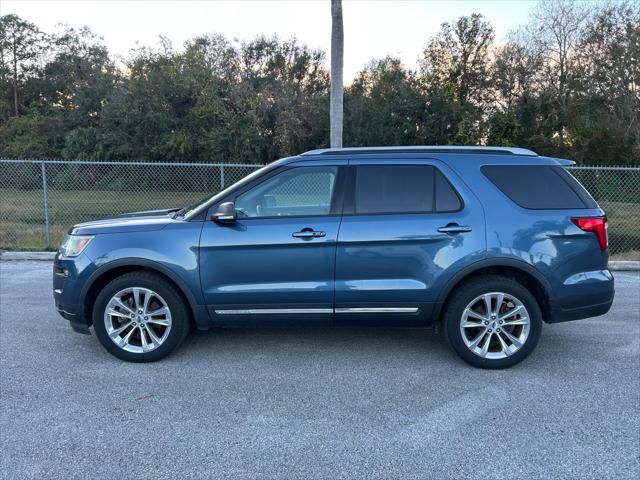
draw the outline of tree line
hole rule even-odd
[[[263,36],[239,42],[214,33],[195,37],[178,50],[164,37],[156,47],[138,46],[125,58],[116,58],[90,29],[68,27],[52,35],[16,15],[0,16],[0,156],[20,158],[52,158],[102,160],[139,160],[188,162],[262,163],[329,144],[329,102],[330,82],[325,53],[291,39]],[[640,6],[636,1],[597,4],[555,0],[542,2],[532,10],[528,23],[513,30],[506,39],[496,40],[493,26],[479,13],[442,24],[438,33],[426,40],[416,69],[391,56],[370,61],[344,91],[344,146],[399,145],[487,145],[528,147],[542,154],[570,158],[585,164],[640,164]]]

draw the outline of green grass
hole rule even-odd
[[[609,234],[610,252],[614,258],[630,260],[640,260],[640,203],[635,202],[617,202],[603,201],[599,204],[605,211],[607,215],[609,227]]]
[[[112,191],[78,190],[64,191],[54,190],[49,193],[49,213],[53,248],[59,245],[69,227],[78,222],[134,211],[185,206],[198,201],[206,196],[208,192],[169,192],[147,191],[123,192]],[[44,226],[44,216],[42,208],[42,191],[35,190],[0,189],[0,248],[15,250],[41,250],[47,248]],[[636,260],[640,260],[640,203],[602,201],[601,205],[608,214],[611,252],[614,257]]]

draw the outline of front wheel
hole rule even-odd
[[[532,352],[538,342],[542,327],[542,316],[536,299],[526,287],[510,278],[493,275],[488,275],[466,282],[457,288],[447,305],[444,315],[444,328],[448,342],[455,352],[468,363],[474,366],[484,368],[507,368],[520,362]]]
[[[96,335],[104,347],[115,356],[123,360],[135,362],[151,362],[163,358],[180,345],[187,335],[189,328],[189,314],[187,305],[175,287],[163,277],[145,272],[132,272],[117,278],[107,284],[99,294],[94,305],[93,322]]]

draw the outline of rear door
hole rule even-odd
[[[350,163],[343,219],[339,233],[336,260],[335,320],[337,324],[392,322],[396,324],[423,324],[429,320],[432,308],[444,283],[457,269],[481,258],[485,250],[485,230],[484,213],[477,199],[461,180],[444,164],[437,160],[416,160],[396,158],[388,160],[352,159]]]

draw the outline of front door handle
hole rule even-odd
[[[442,227],[440,227],[436,230],[441,233],[451,234],[455,234],[469,232],[473,229],[469,226],[463,226],[453,223],[452,223]]]
[[[323,231],[318,231],[314,230],[311,228],[305,228],[301,230],[302,231],[292,233],[292,236],[298,238],[310,239],[312,238],[323,237],[327,234]]]

